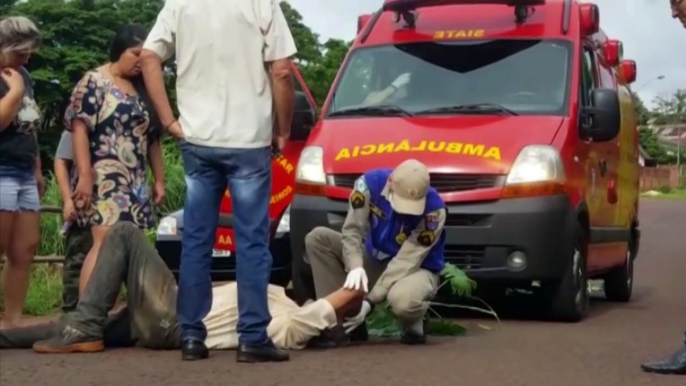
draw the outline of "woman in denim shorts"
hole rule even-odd
[[[38,46],[40,34],[35,24],[25,17],[8,17],[0,20],[0,256],[6,256],[1,282],[4,299],[5,313],[2,323],[3,327],[19,325],[28,288],[31,262],[36,252],[39,240],[40,200],[45,185],[42,175],[36,134],[41,122],[41,116],[36,102],[28,73],[24,67]]]

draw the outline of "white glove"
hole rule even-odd
[[[348,274],[346,280],[343,286],[343,288],[351,290],[363,290],[366,294],[368,291],[368,278],[363,267],[352,269]]]
[[[397,89],[408,84],[410,82],[411,78],[411,73],[408,72],[401,75],[393,81],[392,86],[393,86]]]
[[[346,333],[349,333],[363,323],[371,310],[371,305],[367,300],[363,300],[360,311],[355,317],[345,318],[345,322],[343,324]]]

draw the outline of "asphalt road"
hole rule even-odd
[[[638,366],[642,361],[667,354],[678,347],[686,322],[686,202],[645,200],[640,204],[643,235],[641,251],[637,262],[634,300],[627,304],[613,304],[600,300],[594,300],[590,317],[580,324],[561,324],[529,320],[504,319],[501,330],[493,321],[486,319],[469,319],[461,321],[470,329],[466,337],[433,338],[426,347],[406,347],[393,342],[378,342],[323,352],[305,351],[293,353],[289,364],[239,365],[234,362],[234,352],[215,352],[208,361],[181,363],[179,352],[156,352],[139,349],[111,350],[100,354],[61,356],[39,355],[29,351],[0,351],[0,386],[55,385],[83,386],[232,385],[240,386],[285,385],[309,386],[334,385],[414,386],[418,385],[511,386],[593,386],[686,385],[685,377],[642,374]]]

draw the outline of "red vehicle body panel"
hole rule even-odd
[[[629,90],[626,84],[618,83],[618,69],[607,64],[600,48],[609,38],[601,31],[587,37],[582,36],[580,4],[575,1],[571,2],[567,32],[563,32],[565,4],[564,0],[548,0],[544,6],[536,7],[534,13],[522,24],[516,24],[512,7],[495,4],[449,5],[421,8],[415,26],[409,28],[398,22],[393,12],[384,12],[374,24],[373,18],[363,22],[363,31],[357,37],[332,86],[335,90],[353,51],[359,48],[381,45],[418,42],[487,39],[564,39],[574,44],[567,116],[445,116],[437,117],[324,119],[335,93],[330,92],[307,144],[324,148],[324,169],[327,174],[359,173],[376,167],[393,167],[407,158],[415,158],[426,164],[432,173],[482,173],[506,175],[522,147],[531,144],[553,145],[561,153],[567,178],[567,193],[574,207],[584,201],[589,204],[590,227],[630,228],[637,217],[638,193],[637,137]],[[598,86],[618,90],[622,101],[623,127],[617,139],[602,143],[585,142],[579,135],[580,103],[579,85],[583,45],[594,46]],[[622,263],[628,247],[627,242],[592,245],[589,251],[589,268],[592,274],[601,272]],[[447,203],[491,201],[501,199],[502,187],[441,194]],[[340,200],[348,198],[349,189],[327,185],[322,189],[325,196]],[[612,161],[613,167],[604,176],[591,180],[591,171],[601,159]],[[446,151],[427,151],[431,142],[435,150],[442,143],[460,143],[463,150],[452,154]],[[409,151],[378,152],[378,146],[391,143],[399,147],[406,140]],[[493,146],[499,149],[498,157],[472,156],[476,146],[483,146],[483,155]],[[368,36],[364,33],[372,22],[374,26]],[[347,149],[349,157],[338,156]],[[373,152],[370,145],[377,146]],[[516,127],[527,130],[512,130]]]
[[[305,141],[289,141],[286,147],[280,156],[272,161],[272,188],[270,200],[269,217],[273,225],[271,233],[275,232],[280,219],[286,209],[291,202],[295,191],[295,171],[300,155],[305,144]],[[233,228],[223,227],[218,227],[215,245],[215,249],[235,252],[234,233]],[[316,106],[315,100],[306,85],[296,65],[293,63],[293,72],[298,88],[305,93],[312,106]],[[230,197],[230,191],[227,189],[220,206],[220,213],[225,214],[232,214],[232,203]]]

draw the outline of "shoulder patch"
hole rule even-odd
[[[425,216],[425,225],[426,229],[428,229],[434,231],[438,228],[438,225],[440,217],[439,211],[435,211],[430,213]]]
[[[365,177],[360,177],[356,180],[355,185],[355,190],[365,193],[368,189],[368,187],[364,178]]]
[[[380,218],[385,219],[386,217],[382,210],[372,202],[369,203],[369,204],[371,212],[373,213]]]
[[[428,247],[430,247],[433,243],[435,241],[436,237],[435,233],[431,230],[425,230],[420,233],[420,234],[417,239],[418,243],[423,246]]]
[[[353,209],[359,209],[364,207],[366,203],[366,199],[365,195],[358,191],[354,191],[350,197],[350,203]]]

